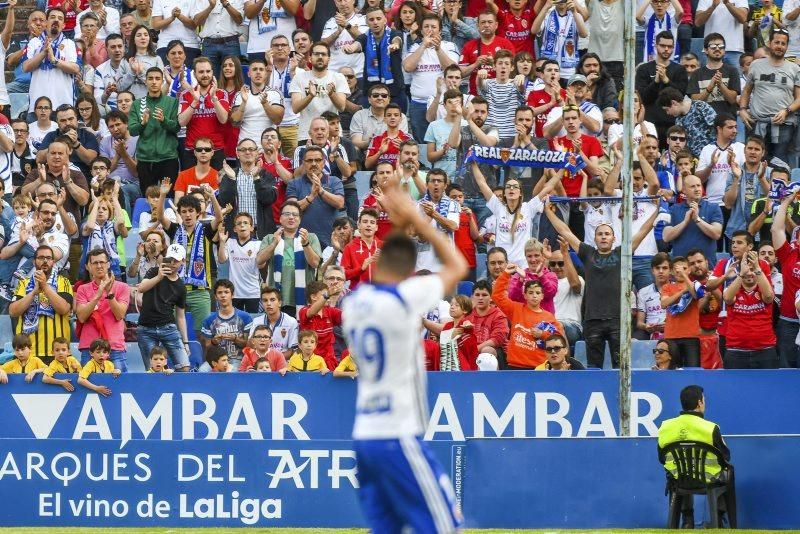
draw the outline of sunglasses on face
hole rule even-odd
[[[669,349],[657,348],[652,350],[654,355],[659,354],[669,353]]]
[[[621,120],[619,119],[604,119],[603,123],[611,125],[616,124],[621,124]]]
[[[193,150],[196,152],[203,153],[209,153],[214,151],[214,149],[210,147],[197,147]]]
[[[669,136],[669,140],[677,142],[684,142],[686,141],[686,137],[682,136]]]
[[[565,263],[564,261],[550,261],[549,264],[550,267],[563,267]]]
[[[545,347],[545,351],[552,354],[556,353],[565,348],[565,346],[552,346],[550,347]]]
[[[726,49],[726,45],[724,44],[711,44],[706,48],[709,50],[724,50]]]

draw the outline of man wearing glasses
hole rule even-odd
[[[195,155],[196,165],[180,172],[174,186],[174,200],[176,204],[185,195],[197,190],[202,190],[206,192],[216,192],[219,187],[219,175],[216,169],[212,167],[211,163],[214,152],[213,142],[207,138],[200,138],[195,141],[193,151]]]
[[[14,135],[14,141],[13,148],[10,154],[11,158],[12,188],[20,187],[24,181],[26,176],[32,171],[36,164],[34,152],[28,141],[29,137],[29,127],[24,119],[16,119],[11,122],[11,128]],[[10,201],[12,191],[10,188],[7,192],[7,202]]]
[[[749,9],[748,0],[728,0],[723,2],[719,0],[699,0],[696,7],[694,25],[699,28],[704,26],[704,36],[708,36],[714,33],[727,36],[727,45],[724,62],[738,69],[738,61],[744,50],[744,25],[747,21]]]
[[[579,361],[569,356],[570,350],[566,339],[560,334],[552,334],[544,343],[544,348],[546,355],[546,361],[535,368],[538,371],[559,370],[563,371],[568,370],[585,370],[585,366]]]
[[[706,64],[697,69],[692,75],[687,86],[687,93],[692,99],[706,101],[718,114],[727,113],[735,116],[737,109],[737,100],[741,90],[739,72],[736,68],[723,62],[726,48],[725,38],[716,32],[706,36],[704,40],[704,51],[706,58]]]
[[[367,149],[373,137],[377,137],[386,131],[385,114],[386,106],[390,103],[391,93],[389,87],[383,84],[375,84],[368,90],[368,98],[369,106],[356,112],[353,116],[350,126],[350,139],[357,148],[363,151]],[[398,129],[407,135],[409,126],[406,114],[401,114]]]
[[[282,143],[283,154],[288,156],[292,154],[297,145],[299,115],[293,111],[291,103],[290,84],[295,75],[299,62],[296,54],[290,51],[289,39],[284,35],[275,35],[271,41],[270,48],[265,55],[267,71],[266,76],[266,85],[281,95],[284,108],[283,117],[280,123],[279,131]]]
[[[333,72],[328,69],[330,57],[330,47],[324,43],[318,42],[311,47],[311,58],[312,68],[308,70],[302,70],[295,75],[290,84],[291,105],[294,112],[299,114],[298,141],[307,141],[310,124],[313,119],[322,115],[324,111],[340,112],[345,109],[347,95],[351,93],[345,77],[337,72]]]
[[[56,265],[56,251],[46,243],[37,248],[34,258],[35,271],[32,277],[21,280],[15,291],[14,301],[9,307],[9,314],[13,317],[18,318],[15,333],[29,334],[32,344],[32,356],[38,357],[48,364],[52,359],[52,343],[54,338],[59,337],[71,338],[70,320],[73,300],[73,290],[71,284],[67,278],[58,274],[59,269]],[[55,203],[48,201],[42,201],[37,212],[37,216],[52,222],[56,210]]]

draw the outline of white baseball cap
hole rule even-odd
[[[478,367],[480,371],[498,371],[498,361],[496,356],[490,353],[480,353],[477,358],[476,362]]]
[[[179,244],[171,244],[168,248],[164,258],[169,258],[174,259],[180,262],[184,261],[186,257],[186,252],[184,247]]]

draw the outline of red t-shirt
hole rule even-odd
[[[362,209],[367,208],[372,208],[378,211],[379,215],[376,234],[376,238],[382,241],[391,231],[393,227],[387,212],[385,212],[379,204],[375,196],[370,192],[364,199],[362,205]]]
[[[585,171],[580,171],[575,174],[568,172],[563,175],[562,182],[567,196],[576,197],[580,195],[581,185]],[[588,158],[595,156],[599,158],[603,156],[603,150],[598,140],[593,136],[581,134],[582,151],[585,157]],[[573,151],[574,147],[572,140],[565,136],[549,140],[549,146],[553,149],[555,145],[556,140],[569,151]]]
[[[271,174],[275,177],[275,181],[274,185],[277,195],[276,200],[272,206],[273,219],[276,224],[280,225],[280,214],[282,206],[286,199],[287,184],[280,178],[275,168],[275,164],[266,162],[263,153],[258,160],[263,169]],[[284,168],[292,173],[294,171],[292,160],[283,156],[279,151],[278,158]]]
[[[792,320],[796,320],[797,316],[795,305],[796,292],[800,289],[800,253],[797,242],[790,244],[788,241],[776,250],[776,256],[780,264],[783,281],[783,291],[780,304],[780,316]]]
[[[72,0],[48,0],[46,8],[48,11],[52,8],[58,7],[65,11],[65,18],[63,30],[68,31],[74,30],[76,26],[77,14],[89,8],[89,0],[79,0],[78,10],[75,9],[75,2]]]
[[[466,2],[465,13],[465,17],[477,18],[480,14],[486,10],[486,0],[469,0]],[[495,3],[499,9],[507,9],[507,4],[505,0],[496,0]]]
[[[299,326],[301,330],[314,330],[317,334],[317,346],[314,353],[323,357],[330,371],[334,371],[338,363],[335,357],[334,348],[334,342],[335,340],[333,330],[334,326],[339,326],[342,322],[342,313],[340,309],[325,305],[319,313],[312,317],[308,317],[308,306],[304,306],[300,310],[298,317]]]
[[[210,168],[209,172],[202,180],[198,180],[196,173],[196,167],[191,167],[178,174],[174,188],[175,191],[180,191],[187,194],[196,187],[198,187],[202,184],[209,184],[215,192],[219,188],[218,177],[218,173],[214,168]]]
[[[205,97],[201,97],[199,104],[187,126],[186,139],[186,147],[193,150],[196,139],[204,137],[208,138],[213,142],[215,149],[223,149],[225,145],[225,138],[226,130],[224,125],[218,121],[215,109],[209,93]],[[194,102],[191,92],[187,91],[182,94],[180,105],[180,113],[184,112]],[[225,110],[230,111],[230,103],[227,98],[226,92],[218,89],[216,95]]]
[[[390,142],[386,153],[379,157],[375,164],[383,162],[389,162],[393,165],[395,165],[399,157],[399,144],[411,138],[410,136],[401,130],[398,130],[396,138],[399,141],[397,147],[394,143]],[[367,157],[373,156],[378,153],[383,140],[388,137],[388,132],[384,132],[384,133],[373,138],[368,148]]]
[[[720,308],[717,330],[719,335],[726,336],[728,331],[727,314],[727,305]],[[733,258],[727,258],[719,261],[715,266],[713,272],[713,277],[718,278],[724,277],[729,263]],[[771,268],[767,262],[763,260],[759,260],[760,267],[764,273],[771,273]],[[719,289],[724,292],[725,287],[730,284],[723,284]],[[770,309],[773,307],[770,304]]]
[[[236,147],[238,142],[239,132],[240,128],[233,125],[230,116],[228,122],[223,126],[224,136],[224,151],[226,158],[236,158],[237,156]],[[225,91],[226,97],[229,104],[234,101],[238,93],[235,89],[229,92]]]
[[[740,289],[736,296],[733,304],[727,306],[727,319],[726,348],[731,349],[757,350],[775,346],[776,338],[772,323],[772,315],[773,303],[767,304],[762,301],[760,291],[757,286],[753,290],[748,292],[744,288]]]
[[[488,44],[484,44],[480,38],[467,41],[464,45],[459,61],[459,66],[466,66],[474,64],[477,60],[479,56],[484,55],[494,56],[499,51],[504,49],[513,51],[515,48],[509,40],[498,35]],[[470,94],[478,95],[476,81],[479,68],[477,68],[470,74],[469,85]],[[495,78],[495,72],[493,68],[488,69],[489,78]]]
[[[533,108],[539,107],[552,101],[552,97],[545,89],[539,89],[531,92],[528,96],[527,101],[527,105]],[[535,136],[540,138],[544,137],[543,128],[547,121],[547,112],[535,115],[535,123],[534,128]],[[562,99],[566,99],[566,91],[562,89],[561,94]]]
[[[509,10],[501,9],[498,13],[498,34],[512,43],[513,47],[511,49],[515,54],[524,51],[534,54],[534,36],[531,32],[531,28],[536,17],[533,7],[529,4],[523,10],[518,18]]]
[[[475,245],[470,235],[470,218],[475,218],[475,214],[468,214],[462,211],[460,217],[459,227],[454,234],[454,241],[456,246],[468,262],[468,265],[471,269],[476,267],[476,254]]]

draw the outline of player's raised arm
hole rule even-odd
[[[410,226],[418,237],[430,243],[442,264],[442,270],[437,274],[442,280],[445,294],[450,294],[454,292],[458,283],[468,275],[468,265],[465,259],[453,246],[443,233],[434,228],[421,214],[406,192],[402,191],[398,186],[384,188],[384,196],[388,198],[385,204],[391,221],[399,228],[406,228]]]

